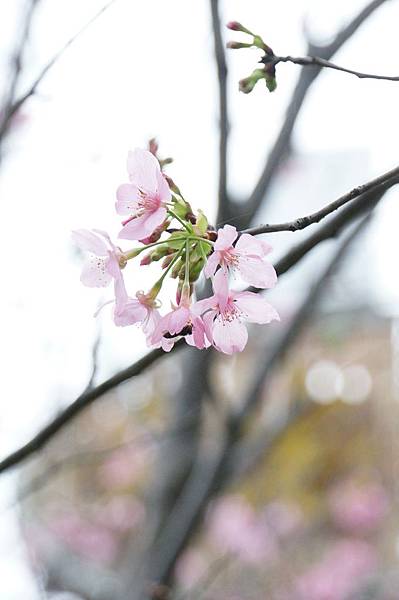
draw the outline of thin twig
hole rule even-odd
[[[371,74],[357,71],[343,67],[322,58],[313,56],[299,57],[294,57],[289,55],[287,56],[273,56],[270,62],[276,65],[281,62],[290,63],[303,66],[318,66],[323,68],[327,68],[351,74],[361,79],[369,79],[391,81],[399,81],[399,76],[388,76],[376,74]]]
[[[324,218],[351,201],[368,191],[376,187],[382,183],[390,182],[390,186],[396,185],[399,181],[399,166],[366,183],[356,187],[321,209],[313,213],[306,216],[300,217],[292,221],[275,224],[265,224],[261,225],[241,231],[241,233],[247,233],[253,235],[257,235],[265,233],[287,231],[293,232],[302,230],[310,225],[318,223]]]
[[[263,170],[250,196],[243,206],[236,204],[232,216],[242,214],[239,224],[240,228],[248,227],[262,202],[264,207],[264,198],[278,172],[278,168],[289,151],[293,131],[309,89],[322,70],[322,67],[317,66],[313,69],[301,68],[298,81],[287,109],[285,118],[277,137],[266,160]],[[325,46],[318,46],[310,42],[308,44],[307,54],[316,55],[325,60],[330,60],[335,53],[345,44],[372,13],[388,0],[373,0],[337,34],[331,43]]]
[[[12,118],[15,114],[28,99],[35,94],[37,88],[47,74],[64,53],[106,10],[108,10],[117,0],[110,0],[107,4],[102,7],[84,26],[63,45],[42,69],[39,73],[34,81],[31,85],[20,97],[15,100],[13,99],[7,110],[4,114],[0,124],[0,143],[8,130],[9,124]]]
[[[218,196],[218,211],[217,222],[223,221],[229,214],[229,200],[227,192],[227,156],[229,129],[228,114],[227,83],[227,67],[223,41],[222,37],[220,19],[218,7],[218,0],[210,0],[214,41],[215,57],[217,67],[219,98],[219,173]]]

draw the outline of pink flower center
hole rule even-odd
[[[242,311],[240,311],[235,303],[229,298],[225,307],[223,310],[220,310],[220,318],[223,324],[230,323],[236,319],[240,320],[242,316]]]
[[[224,266],[229,267],[235,268],[238,267],[239,261],[237,253],[236,253],[234,248],[229,248],[229,249],[221,251],[221,262]]]
[[[155,194],[144,191],[146,190],[139,189],[139,195],[140,197],[138,203],[139,207],[137,212],[140,214],[147,212],[154,212],[160,207],[161,203],[159,195],[156,192]]]

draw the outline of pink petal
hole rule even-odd
[[[260,240],[249,234],[242,234],[238,240],[235,248],[239,253],[248,254],[255,256],[263,257],[271,251],[272,247],[264,241]]]
[[[223,269],[219,269],[213,279],[213,289],[218,303],[221,310],[225,310],[224,309],[227,303],[229,294],[228,285],[228,280],[227,273]]]
[[[209,257],[206,264],[204,271],[205,277],[209,278],[213,276],[215,272],[217,267],[220,263],[220,253],[216,251],[214,251]]]
[[[130,181],[142,190],[155,193],[157,190],[158,185],[157,180],[157,174],[160,170],[160,166],[158,161],[153,154],[146,150],[137,148],[132,152],[128,152],[127,169],[130,177]]]
[[[147,314],[147,310],[138,300],[134,299],[130,299],[122,306],[124,307],[118,309],[116,305],[114,312],[114,321],[117,326],[126,326],[141,322],[146,318]]]
[[[83,229],[73,230],[71,235],[73,243],[74,243],[81,249],[92,253],[98,256],[106,256],[108,253],[108,248],[104,240],[103,240],[97,235],[91,231]]]
[[[183,306],[181,306],[170,313],[169,325],[167,331],[172,334],[177,334],[185,327],[189,320],[190,316],[190,311]]]
[[[208,310],[209,310],[216,307],[217,305],[217,301],[214,296],[195,302],[191,307],[191,310],[193,314],[197,315],[201,315]]]
[[[205,327],[203,322],[201,318],[195,317],[193,320],[193,328],[192,335],[195,346],[199,349],[203,349],[206,345],[205,338]]]
[[[161,225],[164,221],[166,217],[167,212],[166,208],[161,206],[152,213],[147,213],[145,220],[145,227],[147,231],[147,236],[151,235],[157,227]]]
[[[158,193],[161,202],[164,203],[169,202],[171,199],[171,192],[168,184],[165,178],[160,170],[156,173]]]
[[[124,225],[118,236],[120,239],[137,240],[142,239],[147,236],[147,228],[145,225],[146,215],[141,215],[140,217],[134,218]]]
[[[259,295],[251,292],[239,292],[233,294],[233,298],[237,306],[249,322],[264,324],[269,323],[274,320],[280,320],[280,317],[275,309]]]
[[[126,183],[119,186],[116,193],[117,197],[117,201],[115,205],[116,211],[119,215],[134,214],[138,208],[139,194],[139,190],[134,184],[130,184]]]
[[[276,284],[277,278],[276,272],[272,264],[263,260],[259,257],[242,255],[238,257],[238,268],[242,279],[251,285],[261,288],[271,288]]]
[[[116,311],[121,310],[128,301],[129,299],[126,289],[123,277],[119,268],[117,275],[114,279],[114,285],[115,299]]]
[[[237,319],[233,319],[230,321],[224,321],[220,318],[216,318],[213,328],[213,342],[216,348],[226,354],[232,354],[235,352],[240,352],[245,348],[248,338],[248,333],[245,326]]]
[[[230,225],[225,225],[223,228],[218,230],[217,235],[217,239],[214,246],[215,250],[224,250],[230,247],[233,243],[237,237],[237,231],[235,227]]]
[[[207,312],[202,319],[203,319],[204,327],[206,336],[210,343],[213,343],[213,332],[212,334],[213,324],[214,320],[217,314],[215,310]]]
[[[84,263],[80,279],[85,286],[92,287],[107,287],[113,278],[107,269],[108,259],[90,254]]]

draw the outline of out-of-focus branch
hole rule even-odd
[[[312,70],[305,67],[301,69],[298,81],[288,106],[284,122],[268,156],[263,170],[256,185],[247,201],[243,204],[237,204],[234,209],[236,214],[241,216],[238,221],[239,228],[248,227],[256,213],[277,173],[279,165],[288,152],[293,131],[308,91],[310,87],[323,68],[317,65]],[[319,56],[322,60],[329,60],[358,29],[371,14],[387,0],[373,0],[344,28],[337,34],[330,44],[323,46],[318,46],[310,42],[308,43],[307,54]]]
[[[153,567],[155,571],[155,583],[168,584],[176,561],[194,532],[200,520],[204,509],[216,490],[220,489],[220,484],[224,479],[224,471],[228,466],[230,451],[233,446],[240,437],[242,427],[248,415],[254,411],[262,399],[262,392],[265,381],[271,374],[298,337],[326,286],[326,282],[335,271],[352,242],[363,229],[369,218],[364,218],[341,244],[326,268],[301,305],[293,320],[267,358],[258,375],[255,382],[244,401],[242,409],[234,413],[228,421],[226,434],[221,449],[213,461],[200,459],[198,464],[194,469],[180,497],[177,501],[171,514],[162,536],[158,543],[153,561]]]
[[[107,4],[100,9],[74,36],[69,39],[64,45],[46,64],[41,70],[29,88],[20,96],[16,98],[15,93],[16,84],[14,85],[10,96],[4,110],[2,110],[0,121],[0,146],[8,130],[10,123],[13,117],[26,101],[35,94],[39,85],[50,70],[56,63],[70,46],[117,0],[110,0]],[[39,0],[35,0],[32,4],[36,4]]]
[[[9,455],[0,462],[0,473],[5,471],[21,462],[38,451],[59,431],[85,408],[104,394],[115,388],[120,384],[140,374],[157,361],[164,353],[162,349],[155,349],[147,354],[132,365],[120,371],[110,378],[101,384],[82,394],[71,404],[58,415],[46,426],[28,442],[17,450]],[[182,347],[181,343],[175,345],[175,348]]]
[[[26,11],[23,20],[20,37],[18,38],[11,62],[12,62],[12,69],[10,79],[10,83],[4,97],[2,99],[0,114],[0,130],[1,130],[3,122],[11,110],[14,101],[15,95],[22,69],[23,56],[25,51],[27,41],[28,41],[33,19],[35,11],[40,0],[29,0],[26,7]]]
[[[215,58],[217,67],[219,98],[219,173],[218,196],[218,213],[216,222],[224,221],[229,218],[230,212],[230,202],[227,191],[227,158],[229,129],[228,110],[227,87],[227,67],[223,41],[221,31],[218,0],[210,0],[214,43]]]
[[[381,184],[389,182],[389,187],[399,183],[399,166],[366,183],[356,187],[321,209],[309,215],[298,218],[292,221],[275,224],[267,224],[261,225],[241,231],[240,233],[247,233],[252,235],[256,235],[273,232],[288,231],[294,232],[304,229],[310,225],[318,223],[324,218],[337,210],[349,202]]]
[[[155,349],[129,367],[119,372],[98,386],[88,392],[81,395],[28,442],[17,450],[9,455],[0,462],[0,473],[14,467],[39,450],[60,430],[88,406],[103,395],[129,379],[140,374],[164,355],[163,349]],[[298,263],[303,257],[320,243],[337,235],[344,227],[376,205],[382,197],[385,192],[391,185],[391,181],[389,180],[378,185],[358,197],[309,237],[296,245],[285,254],[275,265],[277,273],[280,277]],[[183,338],[174,347],[175,351],[184,345]],[[259,291],[257,288],[251,291]]]

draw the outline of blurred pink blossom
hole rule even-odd
[[[49,523],[49,530],[73,550],[82,556],[94,561],[107,564],[113,561],[117,555],[118,547],[118,542],[116,538],[108,529],[101,525],[89,522],[78,515],[79,514],[66,513],[58,516]]]
[[[280,537],[284,537],[288,536],[297,530],[301,525],[303,521],[303,514],[298,506],[281,501],[275,501],[267,505],[263,511],[263,515],[273,532]]]
[[[133,497],[122,496],[118,496],[111,499],[107,504],[96,511],[96,518],[108,528],[118,533],[124,533],[132,529],[144,521],[145,513],[145,509],[142,503]]]
[[[275,557],[277,551],[276,538],[263,519],[259,517],[253,509],[239,496],[219,500],[209,514],[208,526],[210,539],[221,551],[234,553],[241,559],[250,563],[257,563],[269,560]]]
[[[358,589],[360,584],[372,573],[376,566],[377,561],[376,552],[372,545],[362,540],[342,539],[334,544],[321,561],[312,567],[298,578],[295,586],[294,595],[295,600],[345,600]]]
[[[332,517],[336,525],[341,528],[356,533],[367,533],[376,529],[387,514],[389,507],[389,502],[387,494],[383,487],[377,483],[372,483],[365,485],[360,485],[352,481],[337,485],[329,495],[328,503]]]
[[[176,564],[175,571],[176,579],[181,586],[185,588],[189,588],[196,584],[196,583],[207,571],[209,565],[203,553],[195,549],[189,548],[181,557]]]
[[[109,455],[99,469],[99,478],[106,487],[112,488],[125,487],[133,484],[137,479],[141,477],[148,467],[150,461],[152,456],[152,449],[146,445],[136,444],[131,444],[115,450]]]

